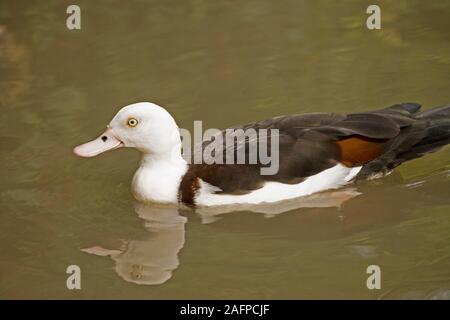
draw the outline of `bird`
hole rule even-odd
[[[385,108],[362,112],[344,114],[320,112],[279,116],[273,118],[237,126],[219,132],[197,145],[189,158],[183,157],[180,130],[175,120],[165,108],[150,102],[138,102],[126,106],[119,110],[107,126],[106,131],[97,138],[74,148],[73,152],[80,157],[93,157],[106,151],[126,147],[135,148],[142,153],[140,164],[132,179],[132,193],[138,201],[173,204],[196,208],[246,204],[276,203],[342,187],[356,181],[383,177],[403,162],[414,159],[435,151],[448,144],[450,140],[450,104],[435,107],[421,113],[421,104],[409,102],[395,104]],[[277,141],[278,168],[273,174],[263,174],[262,169],[267,167],[258,154],[256,163],[247,163],[252,156],[251,146],[252,142],[265,143],[270,147]],[[191,161],[199,151],[215,145],[213,156],[225,156],[228,150],[244,152],[244,163],[228,163],[205,161]],[[254,130],[258,134],[252,139],[245,137],[239,144],[225,145],[224,138],[229,130]],[[260,132],[276,132],[265,139]]]

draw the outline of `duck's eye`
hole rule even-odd
[[[127,120],[127,124],[129,127],[133,127],[137,126],[138,122],[138,120],[134,118],[130,118]]]

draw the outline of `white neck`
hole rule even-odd
[[[180,182],[188,167],[186,161],[182,158],[181,154],[143,154],[140,166],[136,172],[133,179],[132,184],[133,193],[136,199],[142,201],[147,201],[163,203],[178,203],[178,193]]]

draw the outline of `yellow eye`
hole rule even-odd
[[[127,124],[129,127],[133,127],[137,126],[138,122],[138,120],[134,118],[130,118],[127,120]]]

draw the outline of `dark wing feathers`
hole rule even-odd
[[[346,115],[331,113],[315,113],[300,115],[283,116],[235,127],[231,129],[279,129],[279,170],[277,174],[265,176],[260,175],[261,164],[232,165],[220,164],[207,165],[203,164],[195,164],[191,165],[180,186],[180,194],[183,201],[188,204],[195,202],[190,191],[198,182],[198,178],[220,188],[219,192],[241,194],[262,187],[266,181],[276,181],[286,183],[297,183],[308,177],[333,166],[338,163],[342,163],[347,166],[358,166],[374,162],[374,167],[383,165],[393,158],[398,150],[406,149],[423,138],[423,127],[426,121],[418,121],[415,113],[420,109],[420,105],[412,103],[405,103],[391,106],[385,109],[361,113],[353,113]],[[211,143],[212,140],[203,142],[203,149]],[[225,147],[218,152],[225,152]],[[248,153],[248,142],[245,146]],[[375,163],[378,158],[380,163]],[[225,131],[219,133],[224,135]]]
[[[388,139],[396,136],[400,131],[400,127],[397,122],[389,117],[374,113],[355,113],[347,115],[347,117],[341,121],[324,126],[318,127],[316,130],[323,132],[338,138],[354,135],[358,135],[369,138],[380,139]]]
[[[421,108],[421,105],[417,103],[414,103],[408,102],[406,103],[396,104],[386,108],[380,110],[381,112],[386,111],[392,110],[400,113],[407,114],[405,113],[413,114],[417,113]]]

